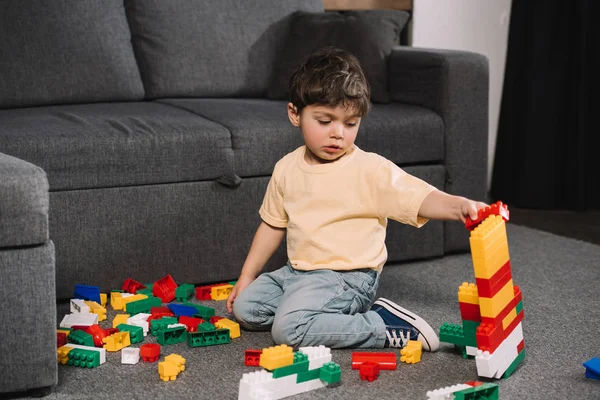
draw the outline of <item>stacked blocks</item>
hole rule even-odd
[[[446,400],[448,399],[463,400],[469,399],[476,400],[474,399],[499,400],[499,390],[498,385],[492,383],[472,382],[468,382],[463,384],[459,384],[430,391],[426,394],[428,400]]]
[[[464,282],[458,289],[458,298],[462,324],[454,324],[444,323],[440,329],[440,341],[451,343],[462,348],[467,355],[475,356],[479,376],[490,378],[507,378],[525,358],[522,323],[524,316],[521,291],[513,282],[508,247],[505,222],[508,218],[508,211],[505,205],[499,202],[479,212],[479,217],[477,221],[467,223],[467,227],[471,229],[470,243],[474,272],[477,284]],[[482,215],[487,217],[479,224]]]
[[[323,346],[313,347],[301,347],[298,352],[293,353],[291,347],[284,345],[262,349],[261,362],[272,366],[279,365],[270,372],[263,370],[244,374],[240,382],[238,400],[257,399],[268,399],[275,400],[327,386],[339,382],[341,378],[341,370],[339,365],[331,361],[331,350]]]

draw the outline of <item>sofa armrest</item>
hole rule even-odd
[[[433,110],[442,117],[445,127],[445,150],[444,161],[446,172],[444,190],[449,193],[485,201],[487,196],[489,75],[487,58],[479,54],[461,51],[426,49],[396,46],[390,55],[390,88],[393,101],[417,105]],[[469,248],[467,230],[455,222],[448,222],[444,228],[444,252],[464,250]]]
[[[48,226],[49,186],[46,174],[41,168],[20,159],[0,153],[0,248],[42,244],[48,242],[49,238]]]

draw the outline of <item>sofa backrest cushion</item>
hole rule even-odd
[[[132,47],[129,29],[122,0],[56,0],[50,1],[28,0],[2,0],[0,4],[0,108],[22,107],[54,104],[133,100],[142,99],[144,95],[142,84]]]
[[[289,17],[295,11],[300,10],[317,12],[323,10],[322,0],[147,0],[125,0],[126,7],[132,33],[133,43],[148,98],[175,97],[262,97],[266,93],[276,54],[285,39],[289,26]]]

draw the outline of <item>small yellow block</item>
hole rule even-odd
[[[106,307],[107,301],[107,294],[105,293],[100,293],[100,297],[101,303],[100,303],[102,307]]]
[[[84,301],[85,304],[90,308],[90,312],[98,315],[98,322],[106,320],[106,309],[96,302],[94,301]]]
[[[163,362],[159,362],[158,366],[158,370],[160,379],[166,382],[170,380],[175,380],[180,372],[185,371],[185,365],[186,359],[176,354],[172,354],[167,356]]]
[[[504,330],[506,330],[508,327],[513,321],[517,316],[516,308],[513,308],[505,318],[503,319],[502,324]]]
[[[422,351],[422,342],[410,340],[406,346],[400,350],[401,358],[400,356],[400,361],[409,364],[417,363],[421,361]]]
[[[472,283],[463,282],[461,286],[459,286],[458,291],[458,298],[459,302],[473,304],[479,304],[479,298],[476,285]]]
[[[211,298],[214,300],[226,300],[230,294],[233,288],[233,285],[229,284],[222,284],[224,285],[220,285],[211,287]]]
[[[506,283],[502,289],[491,298],[480,298],[480,312],[482,317],[486,317],[493,318],[497,317],[508,305],[514,298],[514,294],[513,279]]]
[[[265,348],[264,348],[260,356],[259,363],[260,366],[268,370],[272,370],[289,365],[293,364],[293,351],[292,347],[283,344],[281,345]]]
[[[74,348],[67,346],[69,345],[64,345],[57,349],[57,355],[58,363],[62,364],[63,365],[67,364],[68,360],[68,353]]]
[[[130,316],[130,314],[117,314],[113,320],[112,323],[112,327],[115,328],[119,325],[122,324],[126,324],[128,319]]]
[[[122,310],[124,309],[122,293],[120,292],[111,292],[110,303],[114,310]]]
[[[174,353],[167,356],[166,356],[164,361],[169,362],[177,366],[181,372],[185,370],[186,366],[185,368],[186,359],[184,358],[180,355]]]
[[[103,346],[106,351],[115,352],[120,350],[126,347],[130,346],[130,335],[128,331],[123,332],[117,332],[109,336],[102,339],[104,346]]]
[[[240,337],[241,333],[240,332],[240,325],[236,322],[226,318],[222,318],[214,323],[214,326],[218,328],[224,328],[229,329],[230,333],[230,338],[233,339],[239,337]]]

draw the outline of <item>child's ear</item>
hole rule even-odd
[[[292,125],[296,126],[300,126],[300,116],[297,111],[297,109],[290,101],[287,106],[288,116]]]

